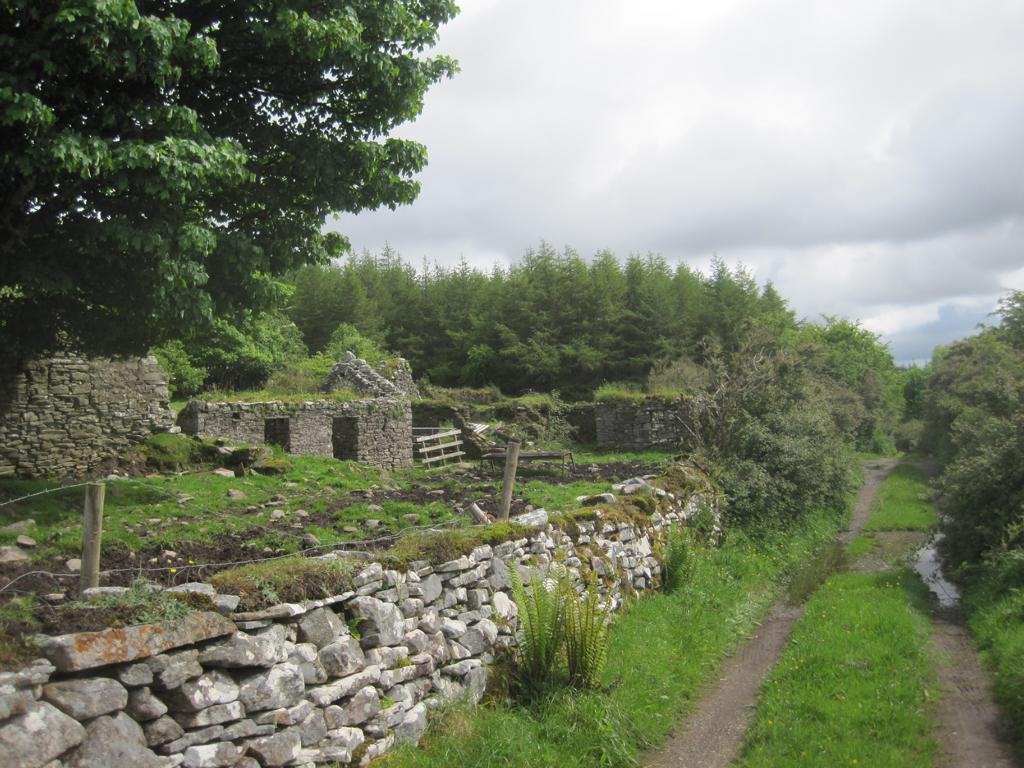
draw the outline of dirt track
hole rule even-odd
[[[765,677],[778,660],[788,641],[793,625],[802,615],[803,605],[794,606],[783,600],[774,606],[754,636],[737,650],[736,654],[725,662],[717,680],[705,691],[692,715],[682,721],[663,748],[649,756],[646,764],[652,768],[726,768],[736,758],[757,701],[757,693]],[[849,529],[840,534],[839,541],[845,546],[855,537],[867,520],[874,497],[882,480],[896,462],[890,461],[873,461],[865,464],[865,480],[858,497]]]
[[[651,768],[725,768],[735,761],[755,708],[759,687],[784,650],[794,624],[803,613],[803,605],[795,606],[783,601],[774,606],[754,636],[724,663],[718,680],[705,691],[693,714],[680,723],[675,733],[661,750],[648,756],[647,765]],[[978,662],[977,654],[958,610],[935,609],[932,643],[942,695],[932,714],[939,746],[936,768],[1015,768],[1019,765],[1014,759],[999,711],[993,700],[990,681]],[[865,464],[865,481],[859,495],[851,524],[837,539],[847,546],[865,524],[880,483],[896,462],[874,461]],[[868,557],[852,566],[858,570],[885,569],[889,565]],[[904,539],[912,534],[897,532],[878,532],[876,536]]]

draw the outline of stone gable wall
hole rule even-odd
[[[77,477],[86,474],[107,459],[117,456],[131,444],[174,426],[174,417],[169,405],[167,378],[154,357],[124,360],[90,359],[70,354],[31,362],[16,371],[0,375],[0,475],[16,475],[24,477]]]
[[[596,446],[602,449],[637,451],[655,449],[684,450],[690,445],[691,439],[686,425],[691,417],[691,404],[685,399],[652,398],[633,401],[611,401],[594,403],[593,412]]]
[[[268,437],[292,454],[330,456],[390,469],[407,468],[413,464],[412,416],[410,402],[404,399],[379,398],[347,402],[317,401],[294,403],[275,401],[245,403],[217,403],[198,400],[191,401],[179,416],[178,423],[186,434],[202,438],[215,438],[255,445],[265,445]],[[268,428],[268,420],[286,420],[273,422]]]
[[[684,524],[702,502],[698,496],[684,502],[664,492],[647,526],[581,520],[572,536],[547,524],[547,513],[534,513],[535,533],[517,540],[479,547],[467,555],[446,563],[413,562],[407,571],[390,570],[371,562],[354,578],[352,591],[323,600],[280,605],[259,612],[231,613],[239,600],[200,583],[171,588],[208,592],[224,614],[198,612],[173,625],[153,625],[49,638],[41,645],[45,657],[18,673],[0,674],[0,764],[8,768],[61,768],[85,765],[206,768],[217,766],[316,766],[367,762],[402,741],[416,742],[425,730],[429,711],[456,697],[480,700],[494,655],[514,644],[517,610],[508,593],[510,572],[517,568],[527,582],[557,560],[581,588],[586,577],[596,575],[612,608],[656,585],[661,567],[652,553],[669,528]]]

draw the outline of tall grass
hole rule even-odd
[[[457,706],[433,720],[421,748],[403,747],[385,757],[382,764],[391,768],[492,768],[497,765],[513,768],[605,766],[615,768],[638,765],[641,751],[663,740],[715,671],[724,655],[752,630],[782,590],[784,582],[821,545],[835,536],[839,516],[824,513],[807,517],[800,526],[753,539],[736,531],[723,546],[696,557],[691,579],[671,593],[656,593],[637,602],[611,626],[607,664],[599,679],[601,690],[566,688],[526,704],[502,700],[476,710]]]

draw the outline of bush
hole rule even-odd
[[[924,422],[920,419],[912,419],[901,423],[896,428],[894,436],[894,443],[897,450],[907,453],[916,451],[921,440],[924,428]]]
[[[202,391],[207,373],[206,369],[192,364],[182,342],[174,339],[154,348],[151,352],[155,356],[168,377],[169,392],[172,399],[177,399],[191,397]]]

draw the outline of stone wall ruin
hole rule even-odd
[[[15,370],[0,374],[0,476],[15,475],[22,477],[79,477],[95,469],[106,460],[116,457],[134,442],[143,441],[155,432],[167,431],[175,422],[169,403],[167,378],[154,357],[119,360],[89,359],[71,353],[30,362]]]
[[[288,453],[332,457],[389,469],[409,468],[413,462],[411,404],[407,399],[378,398],[351,402],[313,401],[295,403],[279,401],[220,403],[192,400],[179,415],[178,422],[184,433],[194,437],[219,439],[251,445],[278,445]]]

